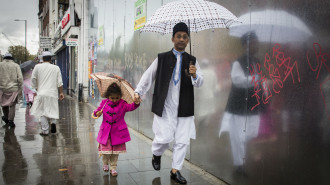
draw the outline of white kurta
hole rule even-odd
[[[245,156],[245,150],[246,152],[245,146],[246,142],[255,137],[257,137],[259,129],[260,121],[260,115],[241,115],[233,114],[229,112],[225,112],[221,121],[221,128],[219,132],[219,138],[223,132],[229,132],[230,139],[233,157],[233,162],[235,166],[243,165]],[[250,76],[246,76],[241,66],[237,60],[233,64],[231,74],[232,82],[236,87],[245,88],[249,88],[254,86],[254,83],[251,83],[254,77]],[[259,76],[256,76],[257,81],[258,80]]]
[[[31,114],[37,117],[43,116],[55,119],[59,119],[58,96],[58,88],[62,86],[63,84],[60,70],[58,66],[51,64],[45,61],[44,63],[36,65],[33,71],[31,79],[31,84],[33,88],[37,90],[37,95],[34,100],[33,106],[31,108]]]
[[[181,79],[175,86],[172,77],[170,82],[167,96],[165,102],[162,117],[158,117],[155,113],[153,123],[153,131],[155,135],[154,142],[159,143],[169,143],[175,139],[175,142],[177,143],[190,144],[190,138],[195,139],[196,137],[196,133],[194,120],[194,116],[186,117],[178,117],[178,110]],[[158,65],[158,58],[156,58],[142,76],[140,81],[135,91],[136,92],[141,95],[145,95],[152,85],[154,81]],[[197,60],[195,65],[197,69],[196,73],[197,75],[196,80],[191,77],[192,81],[192,85],[196,87],[200,87],[203,83],[203,74],[198,63]],[[176,67],[175,75],[175,79],[178,79],[179,73],[179,67]],[[180,59],[182,55],[178,55],[176,66],[180,66]]]

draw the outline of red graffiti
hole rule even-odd
[[[275,68],[273,64],[270,63],[271,60],[269,55],[267,52],[265,55],[264,67],[268,70],[269,74],[270,77],[273,82],[273,91],[277,94],[279,94],[281,89],[283,88],[283,83],[281,79],[281,76],[277,67]]]
[[[262,99],[262,103],[267,104],[272,96],[272,94],[268,87],[266,78],[262,73],[261,67],[260,64],[256,64],[255,67],[252,63],[249,68],[252,79],[251,83],[254,84],[254,94],[250,97],[255,97],[257,100],[257,104],[252,107],[251,110],[255,109],[256,107],[260,105],[260,98],[259,93],[261,90],[262,88],[263,92],[261,98]]]
[[[300,82],[300,77],[298,69],[297,61],[293,62],[293,64],[291,64],[291,57],[286,57],[284,56],[284,52],[280,51],[281,47],[281,45],[279,44],[275,44],[275,45],[273,48],[273,58],[277,59],[276,60],[276,64],[280,67],[279,68],[283,67],[284,69],[284,74],[285,76],[283,80],[284,83],[289,76],[290,75],[292,79],[293,83],[295,82],[293,72],[294,69],[296,69],[297,74],[298,82]]]
[[[254,93],[251,97],[257,99],[257,104],[252,107],[251,110],[255,109],[256,107],[260,105],[260,99],[262,99],[262,103],[267,104],[270,100],[272,96],[272,93],[279,94],[281,90],[284,86],[284,82],[291,78],[293,85],[296,81],[300,84],[300,76],[297,61],[292,62],[292,58],[284,55],[286,54],[281,50],[281,44],[275,44],[272,51],[272,56],[267,53],[265,55],[264,62],[264,66],[268,73],[269,77],[273,81],[272,89],[268,88],[267,80],[261,68],[260,64],[253,65],[249,66],[250,74],[252,77],[252,82],[250,83],[254,85]],[[330,54],[322,51],[322,46],[318,43],[314,43],[313,45],[315,60],[310,60],[309,52],[306,53],[308,63],[310,68],[313,72],[317,72],[316,80],[319,78],[320,72],[322,68],[326,68],[327,71],[330,72],[329,66],[327,64]],[[329,78],[320,85],[321,92],[325,106],[327,107],[325,100],[324,95],[321,88],[324,83],[330,80]],[[259,94],[262,89],[263,91],[261,98]],[[330,120],[330,114],[328,119]]]
[[[314,43],[313,45],[314,53],[316,57],[316,59],[315,63],[312,64],[309,57],[309,52],[306,53],[307,60],[311,70],[315,72],[318,71],[316,78],[316,80],[318,79],[320,72],[322,68],[322,66],[326,66],[325,67],[329,73],[330,71],[330,70],[327,64],[326,63],[328,58],[330,58],[330,54],[322,52],[322,48],[320,44],[318,43]]]
[[[256,64],[255,66],[251,65],[249,69],[250,69],[250,73],[253,77],[251,83],[254,84],[254,93],[251,97],[257,98],[258,103],[251,108],[252,111],[255,108],[260,105],[260,98],[259,93],[262,88],[263,92],[261,96],[262,103],[267,104],[270,100],[274,92],[275,94],[279,94],[281,90],[284,86],[284,82],[286,82],[291,77],[293,85],[296,81],[300,82],[300,76],[298,68],[297,61],[292,62],[292,58],[285,56],[285,53],[281,49],[281,44],[275,44],[273,48],[272,56],[267,53],[265,55],[264,66],[268,72],[268,74],[273,83],[272,89],[268,88],[267,78],[262,74],[262,70],[260,64]]]

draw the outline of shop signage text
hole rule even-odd
[[[65,16],[64,17],[62,20],[62,29],[65,28],[65,27],[68,23],[70,20],[70,14],[69,13]]]

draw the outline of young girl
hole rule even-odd
[[[122,94],[120,87],[116,83],[112,83],[108,88],[105,94],[106,99],[102,100],[98,108],[93,112],[94,116],[100,117],[103,113],[103,119],[98,135],[97,140],[99,143],[99,154],[103,156],[103,169],[105,172],[109,171],[109,163],[110,165],[110,172],[112,176],[117,176],[117,172],[116,170],[119,153],[126,153],[126,147],[125,143],[131,140],[127,126],[124,117],[126,112],[132,111],[139,107],[140,102],[136,102],[129,104],[121,98]]]

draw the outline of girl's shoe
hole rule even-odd
[[[108,172],[109,170],[109,166],[107,165],[103,165],[103,168],[104,172]]]
[[[116,170],[110,170],[111,176],[116,177],[118,174]]]

